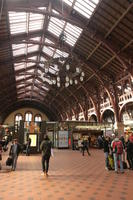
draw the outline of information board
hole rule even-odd
[[[60,148],[68,148],[68,131],[59,131],[58,137],[59,141],[58,146]]]

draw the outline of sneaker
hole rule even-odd
[[[43,172],[40,174],[43,176],[46,174]]]
[[[46,174],[47,178],[49,176],[47,172]]]
[[[105,167],[106,170],[109,171],[108,167]]]

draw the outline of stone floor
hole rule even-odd
[[[85,200],[133,200],[133,172],[127,169],[124,174],[115,174],[114,171],[106,171],[104,165],[104,155],[102,150],[91,149],[91,156],[86,155],[83,157],[79,151],[63,150],[54,150],[54,157],[51,156],[49,173],[49,177],[41,176],[41,156],[37,155],[27,156],[23,155],[19,155],[17,169],[15,172],[11,172],[9,167],[5,167],[5,161],[8,155],[4,155],[2,162],[3,168],[0,172],[0,200],[46,200],[44,199],[53,200],[76,200],[80,199]]]

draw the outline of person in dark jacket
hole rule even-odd
[[[41,142],[40,149],[42,152],[42,167],[43,175],[44,175],[48,176],[49,164],[49,162],[51,154],[51,150],[52,144],[48,136],[46,134],[44,137],[44,140]]]
[[[0,142],[0,171],[2,168],[1,162],[2,158],[2,144]]]
[[[30,154],[30,148],[31,142],[31,138],[29,137],[27,141],[26,148],[26,156],[29,156]]]
[[[128,140],[127,145],[127,160],[129,165],[129,169],[132,169],[133,171],[133,141],[132,140]]]
[[[86,140],[88,139],[83,139],[82,144],[83,145],[82,148],[82,153],[83,157],[84,155],[85,149],[90,157],[90,155],[91,155],[89,151],[89,141]]]
[[[13,143],[10,148],[9,154],[12,158],[13,159],[12,164],[12,170],[15,171],[16,170],[17,162],[18,157],[21,150],[21,147],[17,140],[18,139],[14,139]]]
[[[103,141],[103,147],[105,158],[105,169],[108,170],[109,168],[109,162],[108,158],[109,154],[109,137],[106,136]]]

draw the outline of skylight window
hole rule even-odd
[[[30,67],[35,65],[36,64],[32,62],[28,62],[27,65],[27,67]]]
[[[51,17],[50,20],[48,28],[49,33],[50,32],[58,37],[59,37],[62,31],[64,30],[67,38],[66,42],[72,46],[74,46],[82,31],[82,29],[76,26],[71,25],[71,24],[66,22],[63,20],[58,19],[54,17]],[[56,55],[55,56],[56,58]]]
[[[42,86],[43,89],[47,91],[49,91],[49,88],[45,87],[47,86]]]
[[[45,58],[41,56],[40,61],[45,62],[43,61],[47,61],[46,58]]]
[[[48,31],[52,32],[54,35],[59,36],[60,35],[65,24],[66,23],[62,20],[56,19],[58,18],[51,17],[50,20],[48,28]]]
[[[64,2],[70,6],[72,6],[73,0],[63,0]]]
[[[26,45],[24,44],[12,44],[13,54],[13,56],[16,56],[20,55],[25,54],[25,49]]]
[[[57,49],[55,52],[54,56],[52,57],[57,58],[62,56],[65,57],[65,58],[69,56],[69,54],[63,51],[61,51]]]
[[[42,51],[48,55],[51,56],[53,56],[53,48],[48,47],[44,46]]]
[[[44,19],[44,15],[40,14],[30,13],[29,27],[29,31],[38,30],[42,29]]]
[[[31,52],[38,51],[39,47],[39,45],[28,45],[28,53]]]
[[[26,32],[26,15],[28,15],[24,12],[9,12],[9,19],[11,34],[14,34],[22,32]]]
[[[80,1],[82,0],[77,0],[75,3],[73,8],[77,11],[82,15],[89,19],[91,16],[95,8],[99,1],[100,0],[90,0],[92,1],[88,0],[84,0]]]
[[[65,31],[67,38],[66,42],[72,46],[75,44],[80,35],[82,31],[82,29],[76,26],[74,26],[69,23],[67,23],[65,29]]]
[[[17,71],[25,68],[24,63],[14,63],[15,72],[16,71]]]

